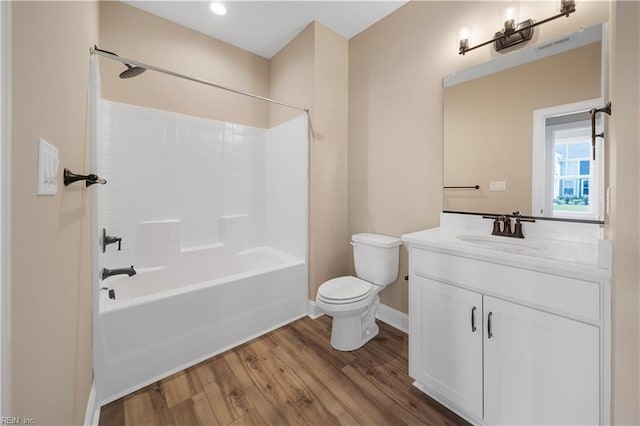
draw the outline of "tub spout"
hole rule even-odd
[[[132,276],[136,274],[136,272],[133,265],[129,268],[110,269],[112,270],[105,268],[103,268],[101,274],[102,280],[104,280],[109,277],[112,276],[116,275],[125,274],[129,276]]]

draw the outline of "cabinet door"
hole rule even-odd
[[[433,280],[412,275],[410,283],[410,304],[409,308],[410,324],[409,344],[410,352],[410,375],[416,380],[434,391],[468,413],[480,419],[482,418],[482,295]]]
[[[484,300],[485,330],[485,375],[484,380],[485,422],[489,424],[555,424],[587,425],[599,423],[599,332],[597,327],[486,296]]]

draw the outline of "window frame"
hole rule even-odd
[[[603,98],[596,98],[583,101],[534,110],[533,115],[532,174],[532,212],[534,216],[541,216],[572,219],[599,220],[604,220],[604,151],[602,138],[596,138],[596,161],[592,163],[593,167],[592,173],[593,181],[589,183],[590,201],[593,205],[590,212],[570,212],[566,211],[558,212],[553,210],[553,192],[554,154],[553,149],[549,149],[547,145],[547,133],[546,120],[553,117],[573,114],[590,110],[603,104]],[[602,131],[604,124],[602,119],[598,118],[596,125],[598,133]],[[581,189],[578,182],[577,193]]]

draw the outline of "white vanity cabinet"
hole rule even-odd
[[[484,421],[489,424],[526,424],[530,425],[551,424],[584,425],[599,424],[599,329],[595,326],[484,295],[483,304],[486,322],[490,318],[484,333]]]
[[[569,269],[543,267],[544,262],[509,262],[513,258],[498,251],[494,258],[473,250],[456,252],[451,244],[442,250],[437,244],[421,246],[402,237],[409,249],[409,372],[417,387],[474,423],[494,425],[545,424],[587,425],[608,423],[608,372],[607,363],[609,355],[604,349],[608,341],[606,328],[604,287],[609,285],[604,276],[590,276],[579,268]]]
[[[432,389],[460,408],[478,418],[482,418],[483,410],[483,380],[482,295],[434,280],[415,275],[410,277],[410,294],[409,367],[411,377]]]

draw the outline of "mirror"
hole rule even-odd
[[[603,35],[606,24],[588,28],[555,40],[505,55],[488,62],[449,75],[444,78],[444,211],[503,214],[519,211],[526,216],[603,221],[604,190],[604,151],[600,137],[595,149],[596,159],[592,160],[590,109],[603,106]]]

